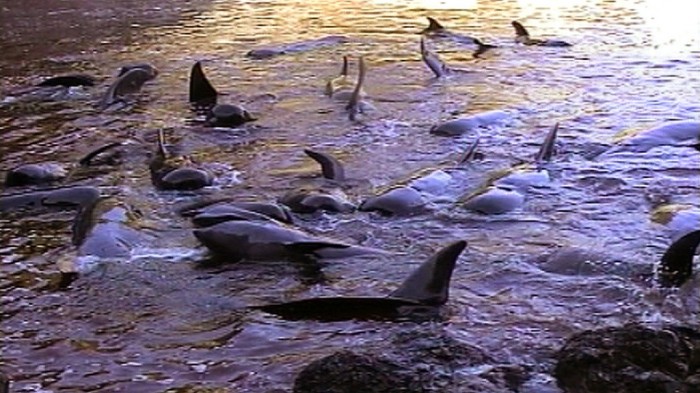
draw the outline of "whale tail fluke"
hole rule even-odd
[[[549,162],[553,156],[555,152],[556,140],[559,127],[558,121],[549,132],[545,138],[541,147],[535,158],[535,162],[538,163]]]
[[[357,82],[354,89],[350,99],[345,109],[349,112],[349,119],[352,121],[356,121],[357,115],[362,112],[362,94],[364,82],[366,74],[366,67],[363,56],[360,56],[358,62],[358,69],[359,67]]]
[[[472,54],[473,58],[477,58],[486,52],[497,47],[496,45],[486,44],[484,43],[480,40],[476,38],[472,37],[474,43],[477,45],[477,49]]]
[[[218,93],[207,78],[204,73],[201,66],[201,62],[197,61],[193,66],[190,73],[189,90],[189,102],[193,104],[203,106],[207,105],[211,106],[216,105]]]
[[[320,164],[322,171],[323,177],[330,180],[341,182],[345,180],[344,168],[341,162],[329,154],[308,149],[304,149],[305,154]]]
[[[696,250],[700,244],[700,229],[687,234],[671,244],[664,254],[657,270],[657,279],[659,284],[663,287],[679,287],[691,277],[692,271],[693,258]]]
[[[447,302],[449,294],[449,287],[453,270],[459,256],[467,245],[467,241],[457,241],[445,247],[436,253],[411,274],[402,284],[402,285],[389,296],[393,298],[403,299],[416,301],[422,304],[438,306]]]

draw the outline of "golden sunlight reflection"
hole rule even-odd
[[[432,9],[434,10],[443,9],[466,10],[473,10],[478,8],[478,0],[397,0],[370,0],[376,4],[394,4],[410,8]]]
[[[644,21],[649,33],[649,38],[652,49],[660,53],[669,54],[681,50],[689,50],[688,46],[694,46],[696,51],[700,46],[700,2],[681,0],[648,0],[641,2],[629,0],[630,6],[635,6],[637,12]]]

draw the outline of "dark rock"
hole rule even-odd
[[[372,355],[362,355],[347,351],[341,351],[313,362],[303,369],[295,380],[293,392],[298,393],[352,393],[361,392],[370,393],[419,392],[410,388],[411,382],[406,369],[391,362]]]
[[[568,393],[594,393],[598,392],[635,393],[691,392],[698,392],[698,382],[700,346],[700,332],[692,329],[679,327],[670,327],[663,329],[654,329],[636,324],[631,324],[621,327],[613,327],[582,332],[570,338],[557,355],[558,362],[554,371],[559,387]]]
[[[509,364],[494,364],[494,360],[479,348],[459,341],[448,334],[440,327],[435,328],[418,324],[415,329],[403,330],[377,347],[359,349],[355,352],[341,351],[311,363],[296,377],[294,388],[294,392],[329,392],[333,393],[356,392],[419,392],[500,393],[517,392],[525,381],[530,378],[530,370],[526,367]],[[472,370],[460,373],[456,370],[483,365],[485,371],[478,373]]]
[[[41,163],[37,164],[25,164],[8,171],[5,182],[5,186],[9,187],[44,184],[58,181],[66,177],[67,172],[63,166],[53,163]]]

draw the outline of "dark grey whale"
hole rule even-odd
[[[207,172],[203,170],[189,166],[189,161],[170,156],[165,147],[163,130],[159,128],[157,147],[154,156],[149,165],[152,183],[159,189],[166,190],[196,190],[211,185],[213,181],[213,177]]]
[[[457,241],[445,247],[432,256],[413,272],[401,285],[398,289],[385,297],[329,297],[313,298],[289,302],[251,307],[259,310],[276,315],[289,320],[301,320],[308,319],[322,321],[338,321],[355,319],[364,320],[386,320],[409,319],[413,317],[434,319],[439,316],[439,308],[447,302],[449,295],[449,289],[452,273],[459,256],[466,246],[466,241]]]
[[[384,251],[344,243],[331,239],[314,236],[293,228],[276,223],[259,221],[227,221],[205,228],[194,230],[194,236],[215,254],[235,262],[243,259],[250,260],[273,260],[306,255],[321,258],[337,258],[372,253],[384,253]]]
[[[516,21],[512,21],[511,23],[515,31],[516,38],[515,39],[517,43],[521,43],[525,45],[532,46],[560,47],[568,47],[573,45],[565,41],[552,39],[533,39],[527,30],[520,22]]]
[[[700,242],[700,230],[696,230],[685,235],[671,244],[662,257],[661,261],[657,269],[657,276],[659,284],[664,287],[677,287],[682,285],[691,277],[692,273],[693,258]]]
[[[154,67],[148,64],[140,64],[136,65],[122,67],[119,76],[110,86],[98,105],[98,108],[103,110],[108,108],[112,105],[120,102],[124,102],[125,97],[139,92],[145,83],[155,78],[158,74],[158,70]]]

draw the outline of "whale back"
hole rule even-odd
[[[700,242],[700,229],[687,234],[671,244],[664,254],[657,270],[659,284],[664,287],[677,287],[682,285],[692,274],[692,267],[694,254]]]
[[[390,298],[413,300],[425,305],[438,306],[447,302],[449,294],[449,287],[453,270],[459,256],[466,246],[466,241],[457,241],[445,247],[436,253],[411,274],[402,284],[398,289],[391,293]]]

